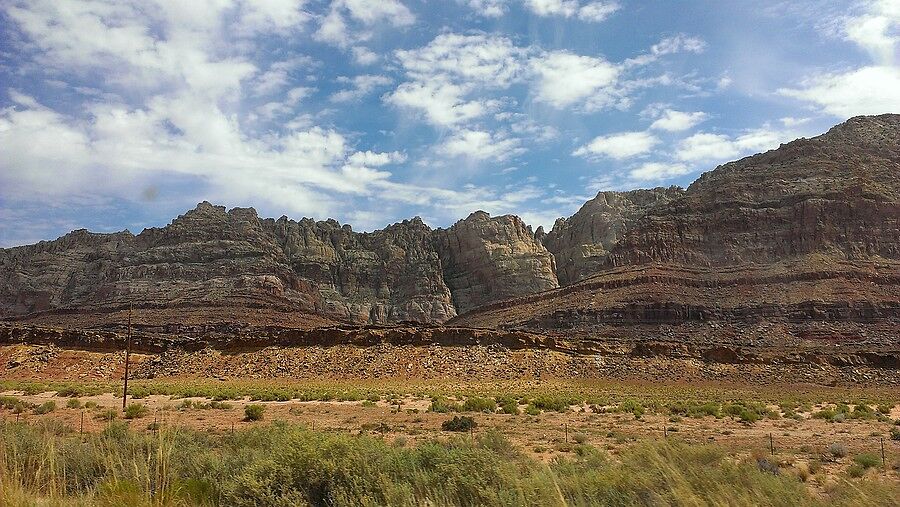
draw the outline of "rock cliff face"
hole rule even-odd
[[[601,192],[594,198],[588,201],[571,218],[561,218],[556,221],[551,232],[543,240],[543,244],[554,254],[557,266],[557,274],[560,284],[567,285],[598,273],[606,266],[610,252],[619,242],[630,227],[651,208],[664,204],[683,195],[684,191],[678,187],[620,192]]]
[[[446,230],[437,230],[436,243],[444,263],[445,279],[453,295],[453,300],[460,313],[490,302],[558,287],[553,256],[542,245],[530,228],[519,217],[508,215],[492,218],[486,212],[478,211]]]
[[[492,217],[480,211],[446,229],[432,230],[417,217],[371,233],[357,233],[333,220],[260,219],[252,208],[227,209],[204,202],[163,228],[108,234],[76,231],[56,240],[0,251],[0,316],[18,316],[42,311],[70,312],[121,309],[130,303],[158,308],[195,308],[190,321],[195,322],[199,308],[238,309],[250,321],[265,312],[264,322],[286,322],[273,312],[353,323],[441,322],[490,327],[521,326],[541,332],[580,333],[585,336],[627,336],[669,332],[686,339],[706,332],[695,326],[715,323],[741,339],[753,339],[760,323],[782,323],[784,336],[859,337],[881,341],[897,336],[900,317],[900,114],[853,118],[817,138],[796,140],[777,149],[717,167],[684,190],[676,187],[600,193],[570,218],[558,220],[550,233],[534,232],[515,215]]]
[[[534,332],[559,333],[590,339],[667,339],[748,344],[851,341],[872,344],[897,344],[900,316],[900,114],[853,118],[818,137],[793,141],[777,149],[723,165],[703,175],[685,191],[655,189],[646,193],[600,194],[573,217],[557,223],[544,242],[556,256],[563,288],[483,306],[450,321],[451,325],[520,328]]]
[[[478,305],[557,286],[552,257],[535,239],[534,234],[516,216],[491,218],[482,211],[446,230],[432,230],[417,217],[372,233],[357,233],[335,221],[260,219],[252,208],[227,209],[204,202],[163,228],[150,228],[135,236],[128,232],[107,235],[76,231],[57,240],[0,251],[0,311],[7,316],[65,308],[120,308],[131,303],[140,306],[273,307],[355,323],[441,322]]]

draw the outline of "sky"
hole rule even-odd
[[[558,217],[569,216],[599,191],[688,184],[722,163],[820,133],[855,114],[900,113],[900,0],[847,1],[397,0],[0,0],[0,248],[52,239],[78,228],[104,232],[160,226],[204,200],[229,207],[254,206],[263,217],[332,218],[366,232],[418,215],[433,227],[445,227],[479,209],[494,215],[512,213],[548,231]]]

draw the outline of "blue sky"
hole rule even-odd
[[[900,111],[900,1],[816,2],[517,0],[191,0],[33,0],[0,2],[0,247],[54,238],[79,227],[103,232],[159,226],[203,200],[229,206],[255,206],[262,216],[333,218],[367,231],[419,214],[432,227],[445,227],[475,210],[518,214],[531,224],[549,229],[557,217],[570,215],[598,191],[687,184],[717,164],[771,148],[798,137],[815,135],[853,115]]]

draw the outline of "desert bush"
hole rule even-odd
[[[138,403],[129,403],[125,410],[124,419],[133,419],[143,417],[150,411],[145,405]]]
[[[230,506],[285,505],[577,505],[890,505],[900,492],[900,485],[875,478],[865,481],[839,481],[814,495],[791,474],[774,474],[760,470],[756,461],[734,461],[718,447],[683,443],[676,440],[639,444],[623,449],[615,460],[590,445],[570,446],[571,453],[548,464],[526,457],[495,431],[473,438],[459,436],[400,447],[382,439],[338,433],[311,431],[301,425],[270,423],[223,435],[165,426],[154,433],[135,432],[123,423],[112,423],[102,434],[80,436],[57,435],[52,428],[0,422],[0,505],[226,505]]]
[[[532,399],[530,404],[540,410],[562,412],[568,411],[570,406],[574,400],[563,396],[541,395]]]
[[[894,440],[900,441],[900,428],[895,428],[890,429],[890,437],[893,441]]]
[[[865,469],[876,467],[881,463],[880,457],[874,454],[870,453],[863,453],[856,455],[852,460],[857,464],[861,466]]]
[[[78,409],[82,408],[82,404],[80,400],[81,399],[75,398],[69,398],[66,403],[66,407],[72,409]]]
[[[445,397],[439,396],[437,397],[433,397],[429,409],[430,412],[441,413],[455,412],[460,410],[459,405]]]
[[[34,407],[33,412],[36,414],[41,415],[49,413],[57,409],[55,401],[50,400],[45,402],[38,406]]]
[[[862,477],[866,471],[866,467],[863,466],[857,463],[853,463],[847,468],[847,472],[850,477],[857,478]]]
[[[263,419],[264,414],[265,410],[265,406],[258,404],[249,404],[245,406],[245,420],[250,421],[258,421]]]
[[[101,411],[95,415],[95,418],[99,420],[112,421],[118,418],[118,411],[113,409],[107,409],[102,411]]]
[[[587,442],[588,438],[584,433],[574,433],[572,437],[574,442],[578,443],[579,444],[584,444]]]
[[[462,411],[469,412],[487,412],[491,413],[496,411],[497,405],[493,399],[478,397],[470,397],[465,400],[462,407]]]
[[[519,414],[518,401],[515,397],[509,396],[504,397],[497,397],[496,402],[499,407],[501,413],[514,415]]]
[[[636,418],[640,418],[645,412],[645,408],[641,403],[636,401],[632,399],[627,399],[618,404],[617,410],[619,412],[628,413],[632,413]]]
[[[876,417],[876,413],[874,409],[868,405],[864,404],[857,404],[852,411],[849,416],[850,418],[855,419],[873,419]]]
[[[842,458],[848,455],[846,446],[840,443],[833,443],[829,446],[828,451],[831,456],[835,458]]]
[[[443,422],[441,426],[443,431],[465,432],[475,428],[477,425],[476,421],[471,417],[467,416],[454,416],[453,418]]]

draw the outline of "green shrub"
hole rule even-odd
[[[560,396],[540,395],[531,400],[531,404],[540,410],[562,412],[567,412],[573,400]]]
[[[102,411],[95,416],[97,420],[102,420],[110,422],[118,418],[118,411],[113,409],[107,409]]]
[[[88,401],[84,403],[84,408],[89,409],[94,409],[99,407],[98,403],[92,400]]]
[[[125,419],[133,419],[142,417],[146,415],[150,410],[144,405],[140,403],[130,403],[126,408],[124,416]]]
[[[891,439],[900,441],[900,428],[891,428],[890,435]]]
[[[542,412],[541,411],[538,407],[533,404],[528,404],[525,410],[525,414],[527,415],[534,416],[538,415]]]
[[[499,406],[502,413],[507,414],[515,415],[519,413],[518,402],[517,398],[511,397],[499,397],[495,399]]]
[[[442,430],[446,431],[461,432],[469,431],[477,426],[476,422],[472,417],[466,416],[455,416],[451,419],[447,420],[442,423]]]
[[[870,453],[863,453],[858,455],[853,458],[854,462],[859,465],[866,469],[878,466],[881,462],[880,457],[874,454]]]
[[[66,407],[72,409],[78,409],[82,408],[82,404],[80,400],[77,398],[69,398],[66,403]]]
[[[588,438],[586,437],[588,436],[583,433],[577,433],[573,434],[573,441],[579,444],[584,444],[586,443]]]
[[[861,465],[854,463],[848,467],[847,472],[850,477],[857,478],[861,477],[866,473],[866,468]]]
[[[49,413],[53,411],[57,408],[54,401],[50,400],[45,402],[38,406],[33,409],[33,412],[36,414],[41,415]]]
[[[248,404],[245,408],[245,420],[250,421],[258,421],[263,419],[264,414],[265,410],[265,406],[258,404]]]
[[[644,406],[639,402],[632,399],[626,399],[619,404],[617,408],[618,412],[628,413],[632,413],[636,418],[640,418],[645,412]]]
[[[861,404],[857,404],[854,408],[849,417],[856,419],[874,419],[876,416],[875,410],[874,410],[868,405]]]
[[[759,414],[755,411],[751,410],[747,408],[743,408],[738,414],[738,419],[742,422],[750,424],[757,422],[760,418]]]
[[[433,397],[428,411],[438,413],[443,413],[454,412],[459,411],[460,408],[458,404],[444,397]]]
[[[462,411],[469,412],[483,412],[492,413],[496,411],[497,405],[493,399],[477,397],[470,397],[465,400],[462,407]]]

